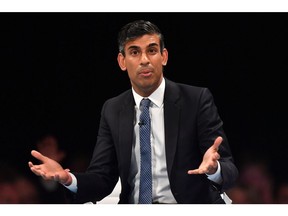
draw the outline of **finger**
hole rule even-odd
[[[32,150],[31,153],[32,156],[39,160],[43,162],[45,161],[46,157],[39,152],[35,150]]]
[[[33,163],[29,161],[28,163],[28,167],[29,166],[31,170],[35,170],[36,171],[41,169],[42,168],[38,165],[34,165]]]
[[[214,142],[213,147],[217,152],[219,148],[219,147],[223,140],[224,139],[220,136],[216,138]]]
[[[42,173],[34,168],[35,167],[31,167],[30,170],[35,174],[38,176],[41,176]]]
[[[186,173],[191,174],[199,174],[199,169],[195,169],[193,170],[188,170],[188,172]]]
[[[32,162],[31,163],[29,160],[28,165],[30,168],[34,166]]]
[[[59,174],[55,174],[54,179],[54,181],[56,181],[60,182],[60,178]]]
[[[36,170],[42,170],[42,166],[40,165],[33,165],[33,169]],[[32,168],[32,167],[31,166],[31,168]]]
[[[188,172],[186,173],[191,174],[201,174],[206,173],[202,170],[200,169],[195,169],[193,170],[188,170]]]
[[[40,173],[41,177],[45,180],[49,180],[48,176],[44,175],[46,174],[42,172]]]

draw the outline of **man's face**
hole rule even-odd
[[[160,48],[160,40],[158,35],[153,34],[151,35],[145,35],[134,40],[127,42],[124,48],[125,54],[125,58],[120,52],[118,55],[118,62],[120,67],[123,71],[127,70],[132,86],[137,93],[142,96],[145,97],[149,96],[151,93],[157,89],[161,82],[163,77],[163,66],[166,65],[168,58],[168,50],[164,49],[161,55]]]

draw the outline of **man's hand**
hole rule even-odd
[[[190,170],[188,170],[188,174],[204,174],[204,173],[209,175],[213,174],[217,171],[218,165],[217,161],[220,157],[220,155],[218,153],[218,149],[223,140],[223,138],[219,136],[219,137],[216,138],[213,145],[206,151],[203,157],[202,163],[200,165],[198,169]]]
[[[34,165],[30,160],[28,163],[28,167],[29,165],[31,171],[38,176],[41,176],[43,179],[48,180],[53,180],[58,182],[67,186],[71,184],[72,183],[72,179],[69,173],[70,169],[63,169],[61,165],[57,162],[43,155],[39,152],[32,149],[31,154],[31,155],[43,163],[39,165]]]

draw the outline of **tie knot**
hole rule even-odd
[[[150,99],[146,98],[146,100],[144,97],[141,101],[140,106],[141,106],[149,107],[150,105],[150,101],[151,103]]]

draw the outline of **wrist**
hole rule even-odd
[[[62,182],[63,185],[68,186],[72,184],[72,178],[69,171],[67,170],[65,170],[68,176],[67,180],[64,182]]]

